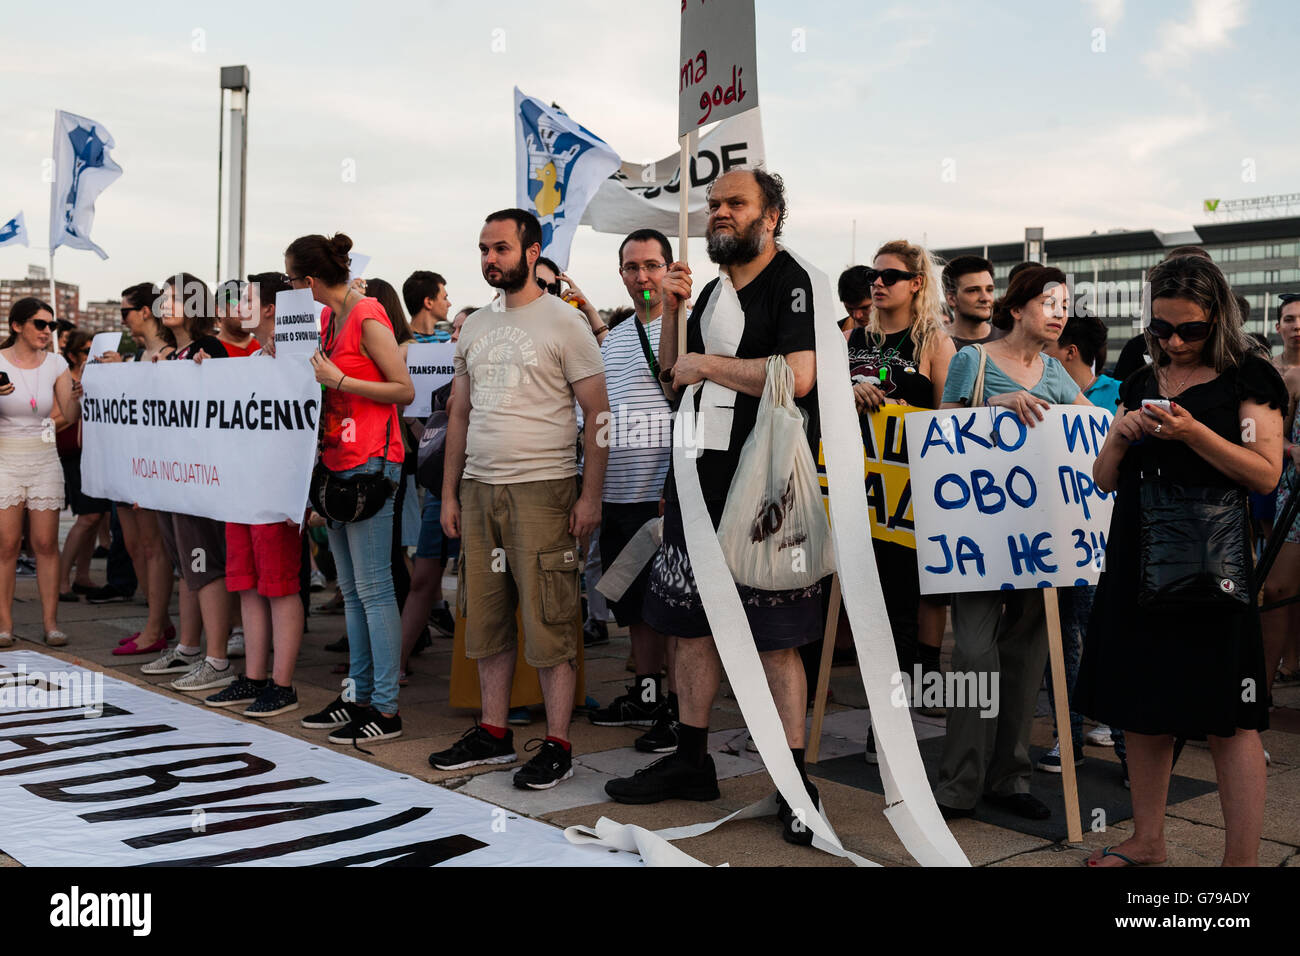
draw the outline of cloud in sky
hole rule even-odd
[[[1094,17],[1106,27],[1112,27],[1118,24],[1123,19],[1125,11],[1125,0],[1083,0],[1091,10]]]
[[[1200,54],[1216,51],[1231,44],[1231,34],[1247,22],[1247,0],[1192,0],[1187,19],[1166,21],[1157,29],[1157,45],[1143,57],[1146,64],[1154,73],[1191,64],[1192,60]]]

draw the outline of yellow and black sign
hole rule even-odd
[[[916,546],[913,518],[909,468],[904,438],[904,414],[919,409],[888,404],[864,419],[870,426],[863,431],[864,452],[864,472],[869,519],[873,538],[902,545],[914,550]],[[823,450],[819,446],[818,455],[819,480],[825,497],[828,493]]]

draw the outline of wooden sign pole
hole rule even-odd
[[[1057,591],[1046,587],[1043,591],[1054,701],[1055,718],[1062,772],[1068,841],[1077,844],[1082,842],[1082,832],[1076,770],[1069,713],[1069,705],[1063,653],[1061,621]]]
[[[678,260],[683,263],[688,263],[689,206],[690,166],[694,133],[690,132],[680,137],[680,150],[678,183],[680,206],[679,204],[678,253]],[[685,355],[687,351],[687,323],[686,319],[687,307],[684,301],[680,303],[676,318],[677,328],[677,356]]]
[[[819,761],[820,742],[829,690],[829,679],[835,647],[841,600],[841,589],[838,574],[833,574],[827,620],[824,637],[814,704],[813,718],[808,739],[806,743],[805,762],[815,764]]]

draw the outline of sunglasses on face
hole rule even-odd
[[[1150,331],[1159,340],[1167,340],[1177,333],[1184,342],[1203,341],[1209,334],[1213,323],[1208,321],[1195,321],[1174,325],[1164,320],[1152,318],[1149,324]]]
[[[56,322],[37,318],[34,318],[30,320],[33,327],[38,331],[54,330]]]
[[[537,278],[536,281],[538,285],[543,291],[559,297],[561,290],[561,286],[558,280],[553,283],[546,283],[542,278]]]
[[[909,280],[916,277],[918,273],[890,268],[882,270],[871,269],[866,272],[866,278],[869,285],[873,285],[879,279],[885,287],[891,286],[902,280]]]

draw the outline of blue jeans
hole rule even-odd
[[[398,711],[398,684],[401,648],[401,624],[394,591],[391,564],[394,506],[391,494],[378,512],[366,520],[328,526],[329,543],[337,568],[337,581],[343,597],[349,643],[350,677],[357,704],[369,703],[380,712],[392,714]],[[395,482],[400,481],[400,466],[375,457],[362,466],[337,473],[345,479],[360,474],[384,474]]]

